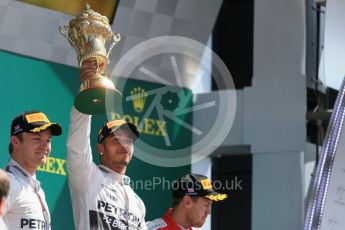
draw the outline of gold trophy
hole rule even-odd
[[[96,60],[98,65],[97,74],[90,76],[81,84],[80,91],[75,98],[74,103],[75,107],[81,112],[87,114],[100,114],[106,112],[106,99],[116,106],[121,102],[121,94],[115,87],[114,83],[106,77],[102,75],[110,59],[108,59],[112,49],[121,38],[119,34],[112,32],[108,18],[92,10],[88,4],[87,4],[81,14],[70,21],[68,26],[59,27],[60,33],[66,38],[77,53],[78,63],[80,68],[84,60]],[[106,43],[108,43],[112,40],[114,41],[109,47],[108,52],[106,49]]]

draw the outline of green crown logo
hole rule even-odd
[[[134,109],[138,112],[142,112],[145,106],[145,102],[146,100],[147,94],[144,89],[143,89],[139,87],[135,87],[137,88],[132,89],[130,93],[131,93],[133,100],[132,99]]]

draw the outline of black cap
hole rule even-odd
[[[127,128],[130,132],[132,134],[131,138],[134,140],[136,140],[139,136],[139,132],[136,126],[132,123],[127,122],[123,120],[114,120],[104,124],[102,128],[99,130],[98,139],[98,143],[102,143],[105,138],[115,131],[120,128]]]
[[[19,134],[23,132],[27,132],[36,133],[43,131],[49,128],[50,129],[53,136],[57,136],[61,135],[62,131],[62,129],[60,125],[56,123],[51,123],[45,114],[39,111],[29,111],[23,113],[16,117],[12,120],[11,128],[11,132],[10,134],[11,136]]]
[[[193,197],[204,197],[209,199],[213,201],[219,201],[223,200],[228,197],[227,196],[226,194],[222,194],[215,191],[212,186],[212,182],[205,176],[197,174],[188,174],[173,182],[172,186],[173,192],[173,197],[176,198],[182,197],[186,195]]]

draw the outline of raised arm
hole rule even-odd
[[[70,121],[69,133],[67,141],[67,168],[69,175],[69,180],[70,186],[74,189],[81,192],[84,191],[87,185],[89,177],[93,167],[92,153],[90,143],[91,117],[90,115],[86,115],[78,111],[72,106]]]
[[[96,166],[93,162],[92,156],[92,152],[90,144],[91,116],[81,113],[73,107],[72,108],[70,118],[69,136],[67,142],[67,167],[69,174],[69,182],[71,187],[77,191],[81,192],[85,190],[85,189],[88,184],[89,178],[92,172]],[[97,69],[97,62],[93,61],[85,61],[82,65],[80,75],[80,81],[83,82],[94,73],[96,73]]]

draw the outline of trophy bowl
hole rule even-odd
[[[106,103],[112,103],[114,109],[122,100],[122,95],[116,88],[113,82],[107,77],[103,75],[106,67],[109,62],[109,56],[113,47],[119,42],[121,38],[119,34],[112,32],[108,18],[92,10],[88,4],[87,4],[83,11],[75,18],[70,21],[68,26],[59,27],[59,31],[69,42],[76,52],[79,66],[81,67],[84,61],[95,60],[98,66],[97,73],[89,76],[80,86],[80,90],[74,101],[74,105],[76,109],[83,113],[92,115],[106,113]],[[107,46],[112,40],[113,42],[109,47],[107,52]]]

